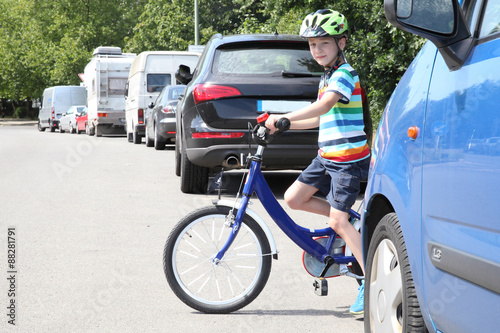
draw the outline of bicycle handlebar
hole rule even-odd
[[[253,132],[253,138],[255,142],[261,145],[266,146],[271,140],[269,129],[264,125],[265,121],[269,118],[269,114],[265,113],[257,118],[258,123]],[[278,120],[275,124],[275,127],[279,130],[274,133],[274,135],[281,135],[290,128],[290,120],[284,117]]]

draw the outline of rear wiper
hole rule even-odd
[[[298,77],[315,77],[315,76],[319,77],[322,75],[316,75],[311,73],[299,72],[290,72],[283,70],[280,74],[284,77],[291,77],[289,78]]]

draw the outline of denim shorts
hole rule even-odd
[[[367,180],[369,168],[370,158],[366,158],[360,161],[349,163],[336,163],[326,159],[318,155],[312,162],[299,176],[297,180],[303,183],[317,188],[319,192],[325,196],[332,207],[341,211],[348,212],[354,204],[360,191],[360,182]]]

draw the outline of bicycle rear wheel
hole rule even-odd
[[[225,221],[231,208],[220,206],[212,206],[196,210],[181,220],[172,231],[167,240],[164,251],[164,271],[169,285],[178,298],[191,307],[202,312],[220,314],[233,312],[249,304],[260,294],[268,280],[271,268],[271,253],[269,243],[265,234],[257,222],[249,216],[245,214],[238,234],[234,242],[219,263],[213,263],[213,259],[220,249],[226,242],[232,229]]]

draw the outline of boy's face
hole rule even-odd
[[[326,67],[332,67],[337,59],[339,52],[337,46],[333,37],[315,37],[313,38],[308,38],[311,53],[313,57],[321,66]],[[338,42],[339,46],[342,51],[345,46],[345,38],[341,38]]]

